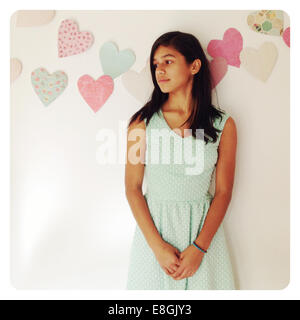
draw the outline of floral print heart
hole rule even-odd
[[[222,57],[226,59],[228,65],[234,66],[240,68],[240,61],[239,57],[240,53],[243,48],[243,39],[240,33],[237,29],[233,28],[228,28],[225,32],[222,40],[211,40],[208,45],[207,50],[210,56],[214,58],[218,57]]]
[[[284,25],[283,11],[279,10],[261,10],[259,11],[255,11],[248,15],[247,19],[247,23],[251,30],[268,35],[281,36],[283,32],[283,23]]]
[[[45,68],[39,68],[34,70],[31,74],[31,80],[34,90],[44,105],[47,106],[55,100],[65,89],[68,83],[67,75],[62,71],[57,71],[50,75]]]
[[[89,75],[84,75],[79,78],[77,85],[80,93],[84,99],[94,112],[97,112],[103,105],[112,93],[113,92],[114,84],[113,80],[109,75],[104,75],[95,80]]]
[[[79,54],[85,51],[92,46],[94,40],[93,36],[90,32],[84,31],[80,32],[77,25],[75,21],[69,20],[67,19],[62,21],[60,25],[58,35],[58,55],[60,58],[63,57]]]

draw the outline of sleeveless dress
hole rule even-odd
[[[146,181],[147,189],[144,196],[154,223],[162,238],[182,252],[196,239],[203,225],[213,197],[208,191],[217,161],[218,155],[218,147],[222,132],[218,132],[218,138],[215,143],[209,142],[204,146],[204,139],[196,139],[192,136],[182,137],[168,126],[161,109],[153,115],[146,127],[146,153],[144,177]],[[235,290],[235,286],[232,268],[222,222],[214,236],[206,253],[198,269],[193,276],[179,280],[175,280],[164,272],[147,242],[140,228],[136,225],[131,248],[126,290]],[[226,121],[229,117],[229,113],[224,113],[221,118],[215,118],[214,127],[223,130]],[[193,153],[203,160],[202,166],[192,165]],[[170,141],[169,145],[154,137],[160,132],[164,132],[163,137],[170,137],[164,141]],[[189,172],[188,168],[195,168],[193,175]],[[180,154],[185,161],[177,161]]]

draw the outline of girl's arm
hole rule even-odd
[[[144,174],[144,166],[146,146],[146,127],[144,121],[140,121],[138,119],[129,126],[127,134],[127,153],[125,171],[125,182],[126,196],[135,219],[151,249],[154,250],[161,246],[164,242],[159,233],[153,221],[149,211],[148,206],[142,192],[142,186]]]
[[[196,240],[195,241],[197,245],[206,250],[207,250],[225,215],[227,209],[231,200],[231,198],[234,180],[236,156],[237,136],[237,132],[235,122],[230,116],[226,122],[224,127],[219,145],[218,154],[218,159],[216,167],[216,186],[215,195],[208,212],[203,226]]]

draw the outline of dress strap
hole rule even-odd
[[[222,131],[220,132],[218,132],[218,137],[216,142],[217,146],[219,145],[225,124],[227,120],[230,116],[231,115],[226,112],[221,114],[222,118],[216,118],[214,122],[214,126],[218,129]]]

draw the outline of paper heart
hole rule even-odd
[[[214,58],[218,57],[222,57],[226,59],[228,64],[233,66],[240,67],[240,61],[239,56],[241,51],[243,47],[243,39],[240,33],[236,28],[230,28],[224,32],[223,40],[211,40],[208,45],[207,50],[210,56],[214,57]]]
[[[14,82],[16,78],[20,75],[22,70],[22,66],[21,61],[15,58],[11,58],[10,61],[10,83]]]
[[[240,55],[242,66],[246,68],[247,71],[255,77],[265,82],[269,77],[273,69],[277,59],[278,54],[276,46],[270,42],[264,42],[258,50],[251,48],[244,48]]]
[[[290,46],[290,27],[289,27],[285,29],[282,36],[284,41],[289,48]]]
[[[31,80],[34,90],[44,105],[47,106],[57,98],[65,89],[68,83],[67,75],[62,71],[57,71],[50,75],[45,68],[39,68],[34,70],[31,74]]]
[[[212,82],[213,84],[212,89],[216,87],[218,83],[222,80],[227,72],[228,68],[227,62],[225,58],[221,57],[215,57],[210,63],[210,69],[212,78]]]
[[[53,10],[20,10],[15,13],[17,14],[16,25],[18,27],[30,27],[43,25],[47,24],[51,21],[52,21],[55,15],[55,11]]]
[[[89,75],[84,75],[79,78],[77,85],[80,93],[84,99],[94,112],[97,112],[106,101],[112,93],[114,88],[114,83],[111,77],[107,75],[104,75],[95,80]]]
[[[135,55],[131,50],[127,49],[119,52],[115,44],[111,42],[107,42],[102,45],[100,52],[100,59],[102,67],[104,74],[111,76],[113,79],[125,72],[134,64],[135,60]]]
[[[138,100],[143,103],[145,103],[148,99],[152,92],[154,88],[150,71],[148,70],[150,69],[149,64],[149,60],[148,60],[146,65],[139,74],[138,72],[131,70],[127,71],[126,73],[122,75],[121,79],[124,86],[128,92]]]
[[[66,19],[62,21],[60,26],[58,34],[58,57],[64,57],[79,54],[85,51],[92,46],[94,39],[93,35],[89,32],[85,31],[78,31],[78,27],[75,21]]]
[[[260,11],[255,11],[248,15],[247,19],[247,23],[251,30],[255,31],[256,32],[265,34],[270,35],[278,36],[282,35],[283,31],[283,22],[284,24],[283,12],[279,10],[262,10]]]

